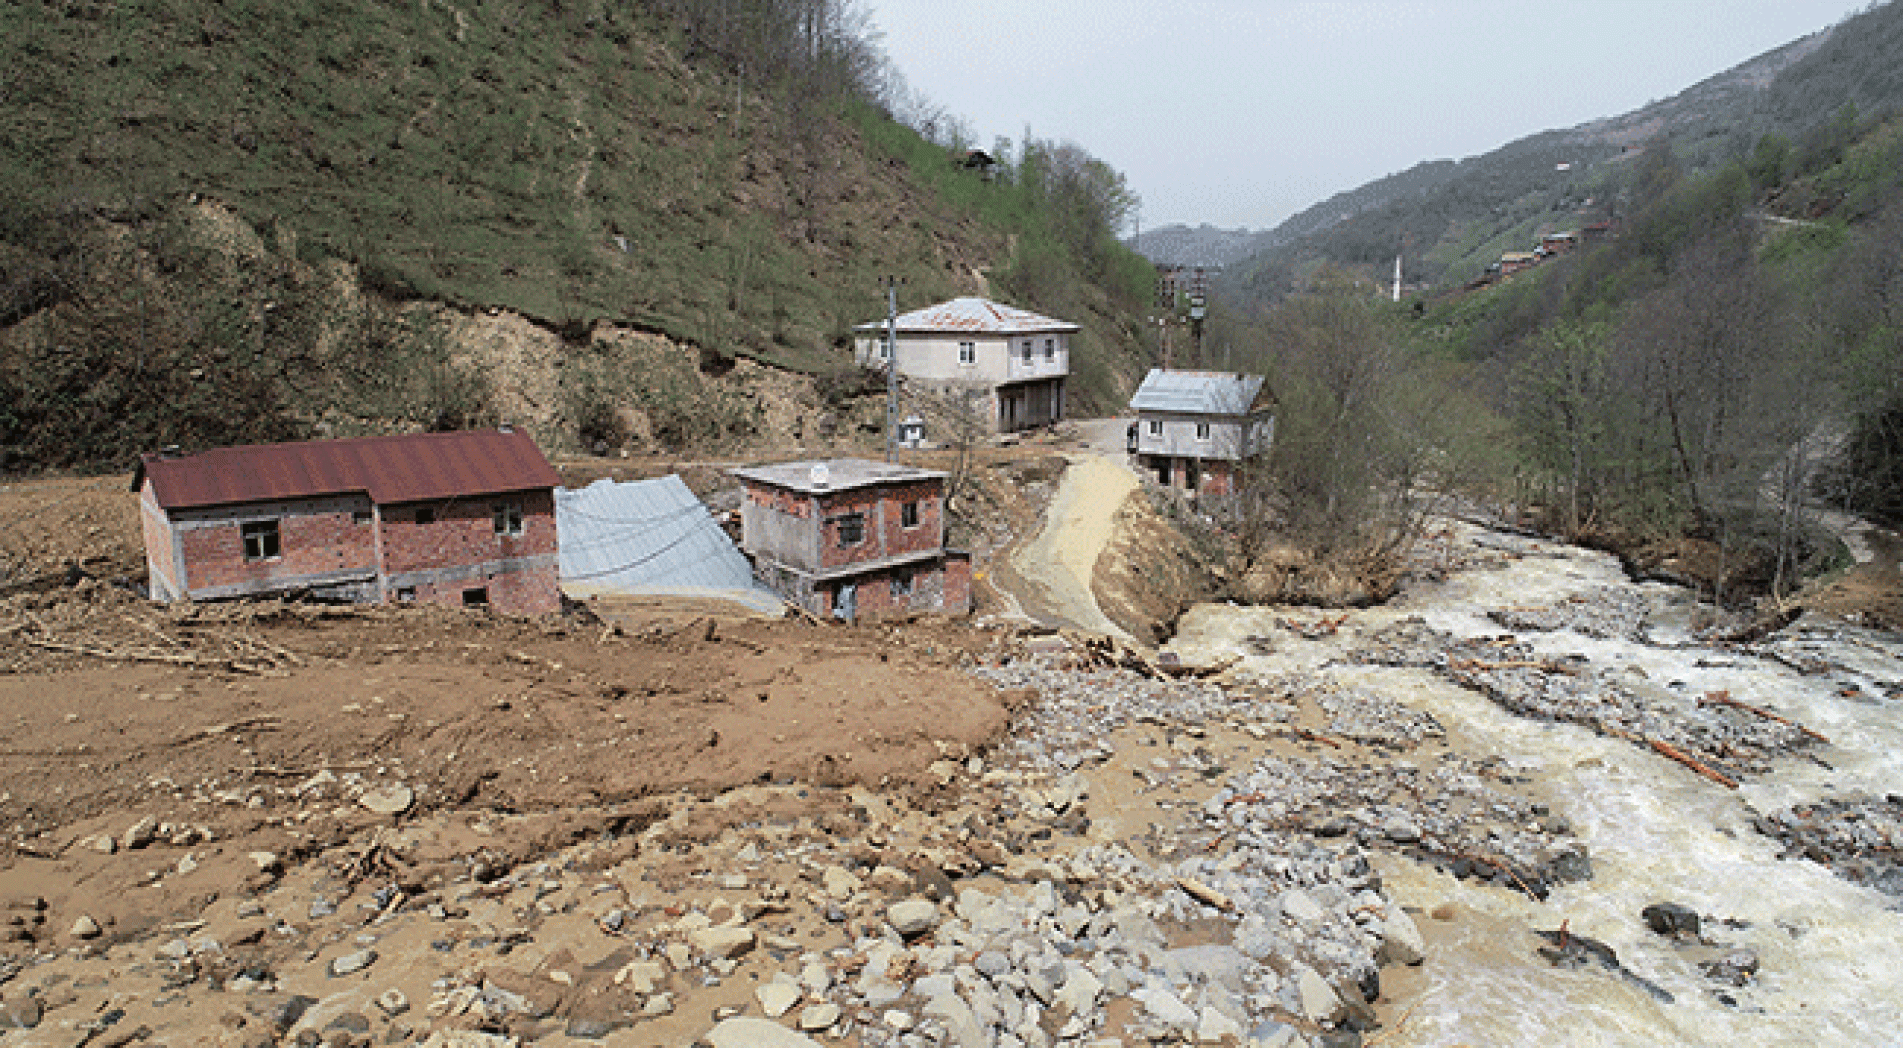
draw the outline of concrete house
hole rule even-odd
[[[560,478],[526,433],[504,426],[492,430],[347,439],[222,448],[191,455],[145,454],[131,478],[139,495],[151,596],[169,602],[305,592],[329,598],[361,602],[420,601],[492,608],[515,615],[559,611],[557,536],[553,492]]]
[[[991,424],[1000,433],[1048,425],[1063,419],[1071,337],[1080,326],[974,296],[955,299],[898,316],[896,340],[898,374],[930,390],[973,388],[983,390]],[[861,366],[882,370],[887,366],[886,321],[876,321],[855,327],[855,359]]]
[[[742,548],[752,560],[757,578],[810,614],[849,621],[926,612],[962,615],[971,609],[969,555],[944,548],[945,473],[862,459],[836,459],[824,461],[801,461],[731,470],[746,488],[741,508]]]
[[[1136,415],[1132,450],[1141,469],[1148,472],[1158,484],[1202,496],[1227,496],[1237,492],[1239,468],[1244,462],[1268,451],[1273,439],[1274,419],[1264,377],[1232,373],[1151,369],[1129,404]]]

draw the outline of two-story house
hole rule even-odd
[[[557,536],[553,491],[560,478],[525,431],[508,428],[219,448],[185,456],[167,452],[143,456],[131,482],[139,495],[151,597],[170,602],[300,593],[347,601],[420,601],[491,608],[515,615],[559,611]]]
[[[742,548],[753,561],[756,577],[790,602],[816,616],[852,621],[930,611],[958,615],[969,612],[971,572],[968,554],[944,548],[946,473],[860,459],[792,462],[731,470],[746,488],[741,508]]]
[[[1071,337],[1080,326],[981,298],[967,296],[899,315],[896,319],[896,366],[901,376],[931,390],[963,388],[983,390],[991,424],[1000,433],[1053,424],[1064,417]],[[878,321],[856,326],[855,359],[861,366],[882,370],[888,365],[887,322]]]
[[[1274,427],[1272,403],[1263,377],[1236,373],[1151,369],[1129,404],[1137,416],[1132,450],[1141,468],[1150,473],[1158,484],[1194,494],[1218,497],[1234,494],[1238,490],[1240,466],[1248,460],[1265,453],[1272,444]]]

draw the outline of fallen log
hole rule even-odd
[[[1730,789],[1737,789],[1739,785],[1737,781],[1711,767],[1672,745],[1656,739],[1646,740],[1655,751],[1661,755],[1685,765],[1697,773]]]
[[[1808,736],[1829,745],[1830,740],[1822,734],[1805,726],[1765,709],[1733,699],[1724,691],[1708,692],[1699,700],[1698,705],[1720,705],[1738,709],[1783,725],[1794,728]]]

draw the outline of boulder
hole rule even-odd
[[[939,917],[937,906],[929,900],[914,898],[895,903],[887,909],[887,920],[900,935],[908,939],[929,931],[937,924]]]
[[[1665,936],[1687,936],[1695,938],[1699,935],[1700,925],[1699,915],[1688,907],[1674,903],[1666,902],[1653,904],[1644,908],[1641,913],[1642,918],[1655,933]]]
[[[1389,965],[1419,965],[1424,962],[1425,952],[1424,939],[1412,918],[1398,907],[1393,907],[1378,928],[1381,940],[1377,956],[1379,963]]]
[[[822,1048],[820,1043],[803,1034],[767,1020],[749,1016],[735,1016],[720,1021],[702,1039],[712,1048]]]

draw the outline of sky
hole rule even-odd
[[[1174,224],[1264,229],[1329,196],[1428,160],[1476,156],[1524,136],[1631,111],[1862,10],[1869,0],[1119,0],[863,0],[886,53],[911,88],[962,120],[984,148],[1000,137],[1072,141],[1120,171],[1140,198],[1143,228]]]

